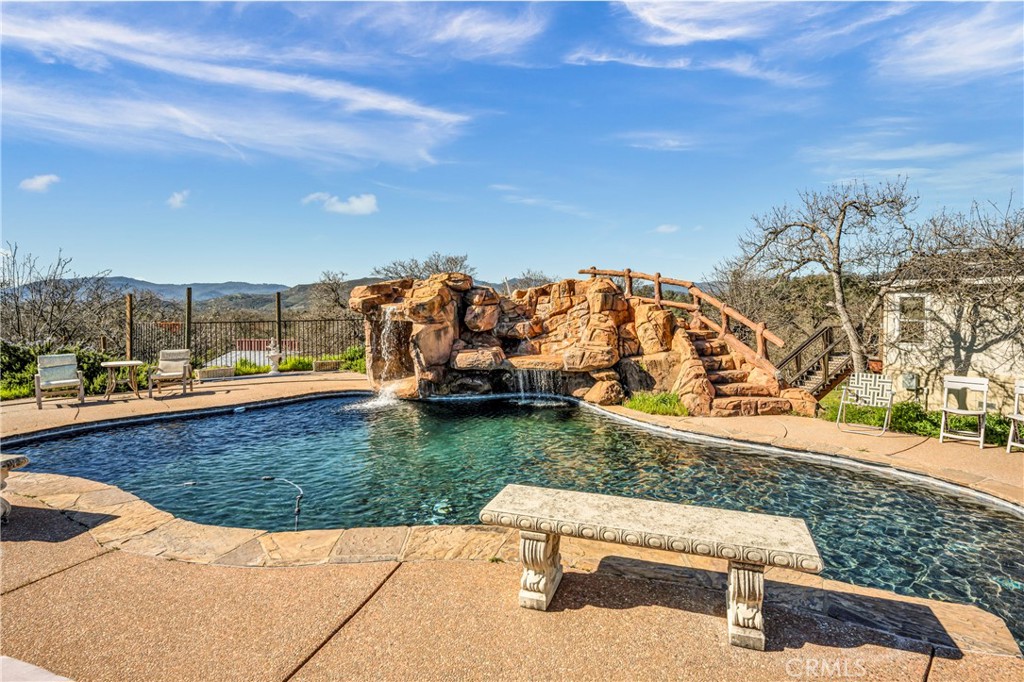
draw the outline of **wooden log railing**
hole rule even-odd
[[[768,356],[767,342],[781,348],[786,343],[775,334],[768,330],[764,322],[753,322],[739,311],[702,290],[691,281],[664,277],[659,273],[650,274],[631,270],[627,268],[622,271],[591,268],[577,271],[592,277],[603,276],[624,278],[624,294],[627,299],[632,298],[646,303],[686,310],[696,319],[718,333],[720,337],[732,336],[731,323],[735,321],[749,328],[753,333],[756,340],[756,357],[767,360]],[[663,294],[663,285],[679,287],[686,290],[692,299],[691,303],[666,299]],[[633,280],[645,280],[653,283],[654,293],[653,298],[633,295]],[[721,317],[716,321],[703,314],[701,307],[702,303],[717,309]]]

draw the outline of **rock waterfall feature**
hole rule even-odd
[[[475,285],[470,275],[444,272],[423,280],[399,279],[354,288],[348,305],[365,317],[367,376],[376,389],[386,388],[400,398],[495,393],[549,393],[573,396],[600,405],[617,404],[634,391],[675,392],[691,415],[720,416],[796,413],[813,414],[817,402],[808,392],[786,387],[772,365],[730,333],[723,334],[708,327],[702,315],[675,311],[649,299],[625,294],[612,279],[597,276],[584,280],[568,279],[502,296],[491,287]]]

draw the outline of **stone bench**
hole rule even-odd
[[[10,471],[26,466],[29,462],[28,456],[13,454],[2,454],[0,457],[0,492],[6,487],[6,479]],[[7,500],[0,497],[0,523],[7,523],[11,510],[11,505]]]
[[[764,645],[762,609],[765,567],[775,566],[817,574],[824,566],[805,522],[801,519],[519,485],[508,485],[480,511],[479,519],[485,524],[514,528],[520,530],[520,558],[524,568],[519,596],[520,607],[546,610],[563,576],[559,552],[560,536],[567,536],[717,558],[728,559],[727,618],[730,644],[763,651]]]

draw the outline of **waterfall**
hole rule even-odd
[[[390,407],[401,403],[396,396],[396,390],[394,385],[384,385],[378,393],[371,400],[355,402],[343,409],[356,411],[367,410],[375,410]]]
[[[396,306],[384,306],[383,311],[383,319],[379,339],[379,351],[382,362],[382,368],[380,378],[382,382],[401,377],[403,375],[402,368],[402,361],[403,355],[408,349],[402,347],[401,320],[398,315]]]
[[[531,394],[557,395],[561,394],[561,376],[559,372],[553,370],[533,369],[524,369],[516,368],[512,373],[514,377],[517,391],[521,398]]]

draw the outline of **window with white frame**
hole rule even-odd
[[[925,342],[925,331],[926,319],[925,298],[921,296],[903,296],[898,299],[897,342],[903,344],[920,344]]]

